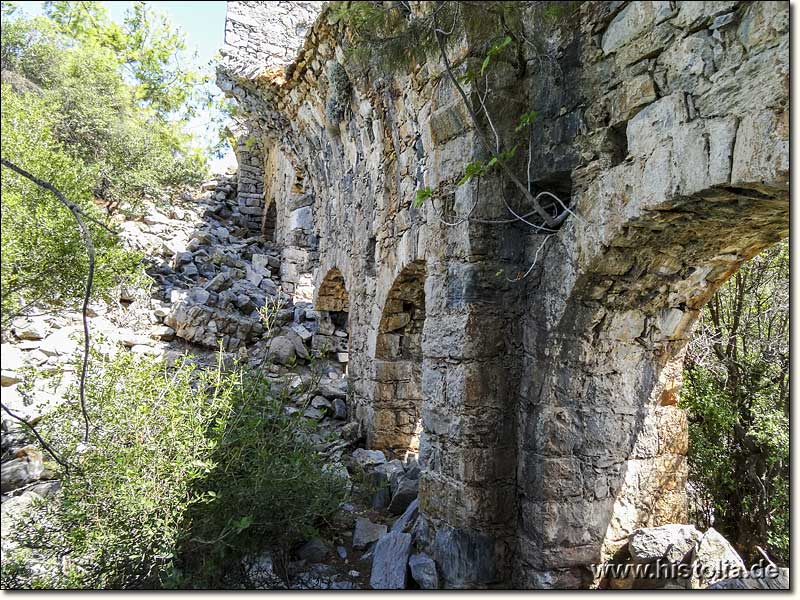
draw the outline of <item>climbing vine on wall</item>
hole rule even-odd
[[[492,107],[496,72],[501,63],[512,67],[519,77],[524,76],[529,55],[540,64],[555,65],[555,55],[547,49],[546,36],[559,20],[574,13],[577,2],[496,2],[492,3],[454,2],[421,3],[417,2],[334,2],[330,12],[330,22],[344,22],[348,26],[351,58],[379,71],[413,67],[431,59],[439,60],[444,70],[443,77],[448,79],[462,100],[486,156],[465,163],[463,175],[454,186],[419,187],[414,203],[418,206],[430,201],[443,224],[453,226],[469,221],[488,223],[522,222],[541,233],[554,233],[573,212],[568,201],[549,191],[533,192],[533,131],[538,115],[536,110],[525,111],[517,117],[512,135],[504,135],[498,123],[500,117]],[[477,200],[466,216],[455,221],[447,221],[434,205],[459,187],[472,183],[479,187],[481,178],[497,172],[505,179],[511,182],[530,210],[515,210],[506,197],[502,199],[510,217],[506,219],[478,219],[474,216]],[[527,145],[528,158],[524,176],[520,174],[521,155]]]

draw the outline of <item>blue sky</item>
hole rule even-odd
[[[190,54],[197,52],[198,66],[206,66],[214,57],[222,46],[224,39],[226,4],[225,0],[187,1],[157,1],[145,2],[159,12],[166,14],[172,23],[186,34],[187,48]],[[110,17],[118,22],[122,22],[126,11],[134,2],[118,0],[101,2],[109,12]],[[207,130],[209,115],[205,110],[201,110],[199,115],[187,124],[187,130],[200,135]],[[16,4],[29,15],[43,14],[43,1],[23,1]],[[231,150],[223,159],[213,161],[212,170],[218,171],[236,163]],[[214,92],[218,92],[213,82],[210,87]]]

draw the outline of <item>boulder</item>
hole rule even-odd
[[[307,407],[304,411],[303,416],[310,419],[319,421],[324,418],[325,414],[324,412],[314,407]]]
[[[224,273],[219,273],[210,281],[205,285],[205,289],[212,292],[219,292],[224,290],[228,288],[232,285],[232,278],[228,274]]]
[[[308,351],[299,335],[290,329],[286,333],[285,337],[293,343],[295,351],[296,356],[302,359],[308,360],[310,356]]]
[[[14,529],[17,522],[25,518],[34,508],[34,503],[42,498],[38,494],[28,491],[26,491],[20,495],[11,497],[3,501],[0,510],[0,533],[2,533],[3,546],[6,547],[7,540]]]
[[[411,555],[408,562],[412,577],[421,589],[438,589],[438,576],[435,563],[431,557],[424,553]]]
[[[26,452],[25,456],[19,458],[15,458],[0,465],[0,486],[2,493],[6,493],[35,481],[39,480],[44,470],[41,454],[36,451]]]
[[[748,576],[743,577],[723,579],[710,584],[707,589],[722,590],[786,590],[790,589],[789,583],[789,569],[771,565],[761,569],[760,573],[751,572]]]
[[[166,341],[170,341],[174,340],[176,332],[174,328],[164,325],[154,327],[151,331],[151,335],[152,337]]]
[[[311,402],[312,407],[325,411],[329,412],[333,411],[333,407],[331,403],[328,399],[323,396],[315,396]]]
[[[279,576],[274,572],[274,564],[272,554],[268,552],[257,556],[251,556],[247,557],[242,560],[242,566],[245,574],[249,580],[251,586],[255,589],[279,589],[284,586],[283,582]]]
[[[312,337],[312,333],[305,327],[302,324],[296,323],[292,325],[292,329],[301,339],[305,343],[309,343]]]
[[[419,513],[419,499],[415,498],[408,506],[401,516],[395,521],[391,528],[391,532],[406,532],[411,528]]]
[[[321,562],[326,558],[330,551],[330,549],[324,541],[319,538],[313,538],[298,549],[297,554],[298,558],[314,563]]]
[[[388,506],[388,512],[395,515],[400,515],[406,510],[413,500],[417,498],[419,489],[419,480],[404,477],[400,482]]]
[[[271,340],[269,347],[269,354],[280,364],[287,365],[293,362],[296,358],[295,344],[288,337],[278,336]]]
[[[269,256],[262,254],[252,254],[252,270],[263,275],[269,275]]]
[[[57,480],[48,480],[32,484],[27,490],[35,493],[43,497],[50,497],[55,495],[62,487],[61,481]]]
[[[372,523],[368,518],[361,517],[356,519],[355,527],[353,535],[353,548],[358,549],[364,549],[371,543],[376,541],[386,534],[387,530],[387,525]]]
[[[0,354],[2,362],[2,369],[17,371],[21,369],[26,365],[25,354],[17,347],[11,344],[5,343],[0,346]]]
[[[344,400],[337,398],[334,399],[332,404],[334,413],[332,418],[339,420],[346,420],[348,415],[347,406]]]
[[[375,548],[370,581],[370,586],[374,589],[406,589],[408,562],[411,551],[412,539],[411,534],[394,532],[384,535],[377,543]]]
[[[713,528],[709,528],[702,537],[693,557],[691,587],[693,589],[704,589],[717,580],[742,577],[746,575],[747,571],[745,563],[730,543],[718,532]]]
[[[322,381],[318,386],[317,392],[327,398],[332,399],[338,398],[342,399],[346,399],[347,393],[347,382],[345,378],[337,381]]]
[[[13,385],[22,381],[22,377],[21,373],[7,369],[2,369],[0,372],[0,385],[5,387]]]
[[[362,448],[358,448],[353,452],[352,457],[355,463],[364,468],[387,463],[386,458],[382,451],[378,450],[370,450]]]
[[[696,543],[700,541],[702,535],[693,525],[669,524],[658,527],[637,529],[629,537],[628,548],[633,561],[637,563],[648,563],[664,557],[671,562],[676,562],[681,560],[694,548]]]
[[[62,355],[69,355],[79,350],[81,346],[82,334],[82,329],[77,326],[70,326],[59,329],[47,336],[40,344],[39,349],[49,356]]]
[[[16,322],[12,330],[14,334],[18,339],[27,340],[39,340],[44,338],[47,333],[47,326],[43,319],[32,319],[30,320],[21,320]]]

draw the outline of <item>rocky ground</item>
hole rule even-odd
[[[121,286],[115,302],[91,304],[89,322],[93,349],[112,356],[119,352],[163,356],[168,362],[189,353],[202,365],[216,364],[220,341],[226,359],[235,357],[260,367],[269,354],[268,373],[278,384],[296,387],[315,381],[312,401],[286,407],[318,422],[314,440],[333,468],[354,477],[352,498],[327,538],[310,540],[299,548],[288,570],[292,589],[437,586],[434,562],[425,555],[413,555],[409,577],[405,565],[411,554],[411,528],[416,520],[419,468],[413,455],[400,459],[358,447],[357,424],[347,422],[347,332],[305,303],[296,303],[281,288],[278,248],[238,226],[235,176],[221,176],[205,184],[197,195],[186,194],[167,208],[152,208],[139,220],[117,219],[125,244],[147,256],[151,286]],[[80,312],[33,310],[29,315],[16,319],[2,335],[2,404],[34,424],[64,401],[68,389],[77,382],[76,365],[82,351],[82,328]],[[32,438],[4,412],[2,416],[2,491],[3,545],[15,518],[35,497],[56,494],[61,485]],[[253,587],[269,588],[286,586],[275,574],[268,547],[262,555],[242,558]],[[25,383],[25,373],[34,368],[39,374],[32,388]],[[271,317],[267,328],[259,311],[268,306]]]

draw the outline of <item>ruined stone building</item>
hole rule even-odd
[[[349,354],[350,401],[369,448],[418,451],[423,470],[419,500],[424,521],[415,541],[432,554],[447,587],[574,587],[591,585],[590,564],[606,559],[634,528],[686,520],[687,423],[678,403],[684,349],[701,306],[743,262],[788,235],[789,211],[789,7],[787,2],[587,2],[545,33],[555,68],[545,68],[531,56],[522,71],[502,62],[495,69],[489,102],[502,130],[512,130],[523,111],[538,110],[531,156],[534,184],[568,201],[574,213],[556,233],[542,232],[508,216],[505,201],[529,212],[499,173],[455,187],[469,161],[487,157],[462,100],[448,80],[437,55],[411,69],[379,73],[356,64],[347,52],[348,30],[324,2],[229,2],[219,86],[238,101],[239,208],[248,225],[282,247],[281,275],[285,291],[347,325],[350,340],[335,349]],[[456,194],[414,206],[418,188],[449,188]],[[468,35],[452,54],[457,69],[474,48]],[[537,34],[530,3],[520,2],[525,27]]]

